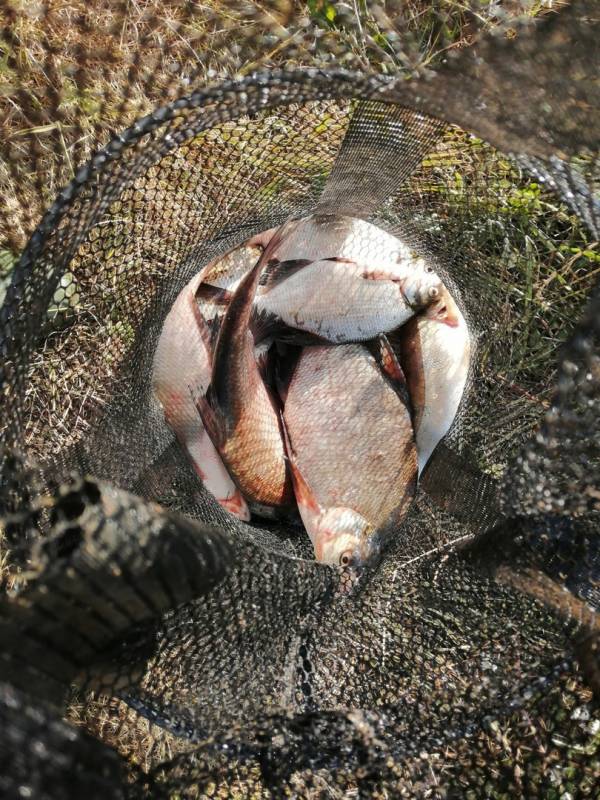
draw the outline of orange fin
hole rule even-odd
[[[388,381],[402,400],[405,406],[412,412],[412,407],[408,391],[406,377],[398,359],[387,337],[383,333],[369,343],[369,349],[374,357],[384,376]]]
[[[406,384],[406,377],[398,359],[387,337],[382,333],[377,340],[379,353],[376,357],[383,371],[390,380],[404,384]]]
[[[239,490],[236,490],[235,494],[228,498],[218,499],[219,504],[229,512],[242,521],[246,522],[250,521],[251,517],[249,508],[243,496]]]
[[[290,467],[295,496],[298,504],[301,504],[313,513],[318,514],[322,513],[322,509],[318,503],[310,487],[304,478],[296,462],[296,457],[288,435],[286,424],[282,412],[280,415],[281,425],[287,457]]]

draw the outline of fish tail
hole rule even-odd
[[[229,305],[233,296],[233,292],[227,289],[221,288],[208,283],[202,283],[198,288],[195,295],[196,298],[201,301],[209,301],[215,305],[224,306]]]

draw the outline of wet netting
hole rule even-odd
[[[597,798],[600,784],[600,624],[600,297],[595,289],[600,266],[598,7],[593,1],[573,3],[522,25],[497,9],[497,32],[472,33],[484,12],[462,18],[474,44],[446,49],[440,37],[453,20],[415,12],[405,33],[379,8],[356,9],[356,28],[345,27],[342,4],[308,4],[313,14],[280,4],[204,12],[192,4],[168,4],[154,16],[142,16],[144,3],[117,4],[103,16],[74,4],[39,4],[25,13],[3,2],[4,135],[2,145],[4,303],[0,313],[1,444],[0,794],[6,798],[211,797]],[[467,386],[454,424],[423,472],[414,503],[377,563],[360,573],[316,562],[309,538],[298,521],[236,520],[204,490],[152,389],[153,360],[165,319],[182,289],[206,264],[259,232],[314,212],[360,217],[397,236],[435,263],[469,325],[472,353]],[[247,60],[247,75],[206,88],[215,60],[211,37],[224,37],[227,57]],[[435,64],[415,61],[419,23],[444,51]],[[25,75],[28,25],[44,25],[30,56],[35,78]],[[252,70],[269,64],[277,53],[285,69]],[[70,33],[63,41],[58,23],[68,19]]]

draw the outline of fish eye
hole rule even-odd
[[[431,274],[432,273],[435,271],[431,265],[427,265],[425,269],[426,272]]]
[[[431,299],[433,299],[437,298],[439,294],[439,290],[435,287],[430,287],[428,291],[428,294]]]
[[[353,563],[353,559],[351,551],[345,551],[340,557],[339,562],[340,566],[345,567],[351,566]]]

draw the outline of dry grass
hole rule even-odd
[[[469,44],[477,27],[507,26],[507,20],[558,7],[563,0],[551,0],[533,5],[515,0],[499,13],[497,5],[447,0],[435,4],[422,0],[409,0],[390,11],[360,2],[349,5],[321,0],[271,0],[242,3],[211,0],[184,4],[175,0],[131,0],[127,2],[63,0],[42,3],[17,0],[0,5],[0,24],[5,32],[0,39],[0,186],[4,208],[0,223],[0,282],[3,269],[22,248],[49,203],[77,169],[112,134],[159,105],[217,79],[274,66],[294,67],[321,64],[387,72],[421,72],[435,66],[448,50]]]
[[[114,748],[119,754],[144,771],[147,771],[160,762],[169,760],[179,754],[193,749],[194,745],[141,717],[121,700],[104,695],[97,696],[90,693],[83,695],[74,692],[65,718],[74,725],[84,728]]]

